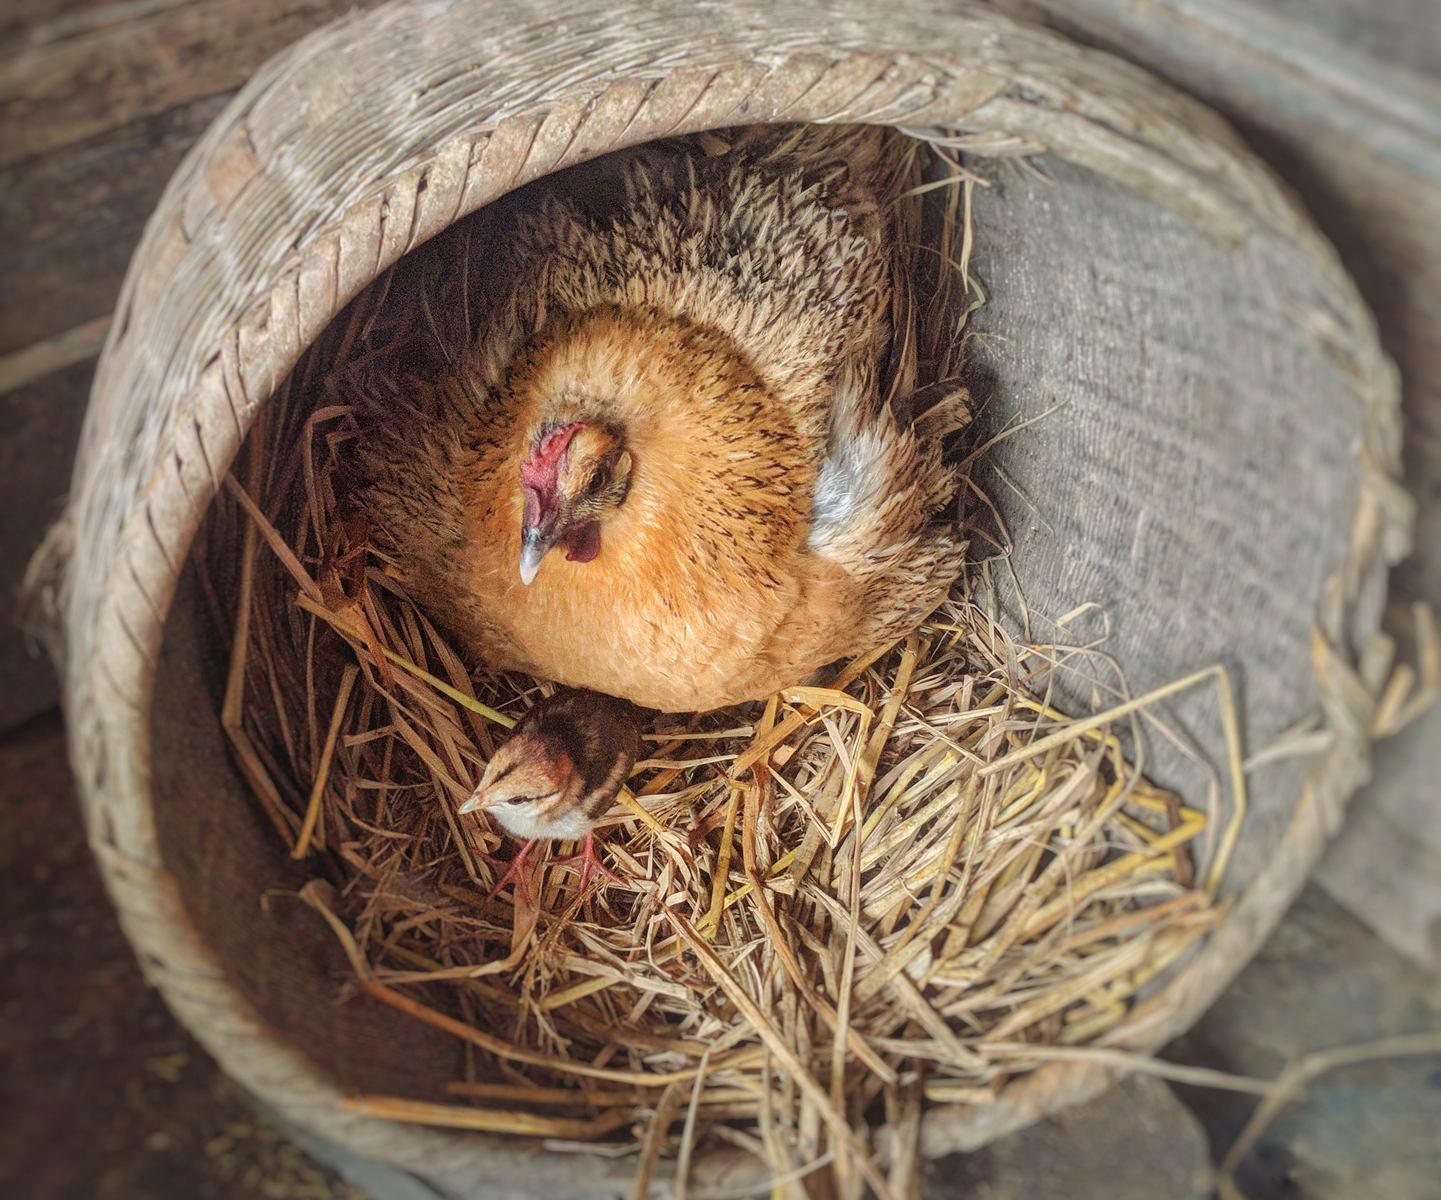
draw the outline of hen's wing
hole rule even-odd
[[[873,380],[859,357],[846,364],[835,388],[826,453],[817,480],[809,545],[817,554],[842,567],[851,582],[861,623],[848,650],[879,644],[910,632],[941,601],[963,567],[965,546],[959,539],[953,510],[959,481],[956,466],[945,456],[945,438],[971,421],[967,390],[952,383],[922,379],[915,331],[919,309],[916,260],[922,212],[914,189],[919,175],[912,162],[908,171],[883,175],[886,221],[876,233],[890,265],[889,346]]]

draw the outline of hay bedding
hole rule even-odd
[[[278,393],[214,510],[198,551],[203,587],[232,654],[221,716],[242,771],[281,840],[318,875],[302,894],[328,921],[353,963],[353,987],[467,1042],[466,1079],[436,1080],[436,1102],[357,1096],[356,1108],[397,1119],[547,1138],[554,1149],[606,1143],[611,1153],[640,1153],[639,1196],[661,1155],[678,1155],[680,1178],[695,1146],[721,1140],[754,1152],[799,1196],[827,1170],[843,1196],[865,1179],[880,1196],[893,1194],[873,1160],[888,1160],[893,1185],[909,1178],[924,1105],[987,1102],[1010,1076],[1095,1041],[1126,1014],[1144,988],[1220,918],[1214,896],[1242,806],[1198,882],[1190,848],[1215,823],[1149,784],[1123,753],[1117,725],[1156,696],[1073,722],[1044,703],[1044,680],[1068,652],[1015,645],[976,600],[981,568],[906,642],[839,668],[828,682],[716,713],[658,718],[628,787],[596,833],[622,885],[595,878],[582,895],[565,846],[540,847],[526,885],[489,897],[497,873],[488,860],[516,849],[483,815],[458,817],[498,739],[551,684],[519,675],[471,674],[344,510],[340,466],[356,427],[350,409],[332,402],[321,361],[345,364],[364,348],[374,319],[360,305]],[[947,222],[938,259],[965,267],[970,223],[951,246]],[[951,211],[977,181],[952,164]],[[863,1133],[883,1121],[885,1139]]]

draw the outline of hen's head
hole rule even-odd
[[[520,474],[524,498],[519,569],[522,580],[528,586],[534,579],[546,554],[557,544],[564,544],[570,561],[589,562],[600,553],[602,526],[623,504],[629,488],[632,460],[620,430],[603,424],[576,421],[542,426],[530,442],[528,457],[522,462]]]

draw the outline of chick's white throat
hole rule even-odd
[[[565,841],[581,839],[592,830],[594,823],[579,807],[553,814],[545,812],[543,801],[531,801],[518,804],[502,804],[486,808],[487,812],[509,833],[518,839],[526,840],[540,838]]]

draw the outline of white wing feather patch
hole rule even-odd
[[[836,389],[826,457],[817,476],[813,498],[812,525],[807,541],[812,552],[825,553],[853,535],[855,522],[869,516],[882,505],[891,475],[888,465],[892,464],[902,436],[888,410],[873,414],[869,420],[861,420],[861,399],[853,383],[844,380]]]

